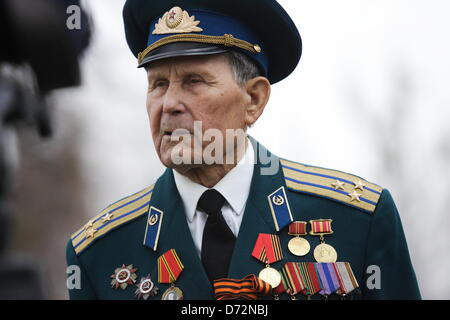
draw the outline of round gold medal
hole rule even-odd
[[[310,249],[310,245],[308,241],[305,239],[301,237],[294,237],[289,241],[288,246],[289,251],[293,254],[297,256],[303,256],[309,253]]]
[[[183,300],[183,292],[178,287],[172,286],[171,285],[163,294],[161,300]]]
[[[267,268],[262,269],[259,274],[259,278],[268,283],[274,288],[278,287],[278,286],[281,282],[281,276],[279,272],[275,269],[270,267],[265,267]]]
[[[321,243],[321,244],[317,246],[314,250],[314,258],[315,258],[317,262],[326,263],[336,262],[337,260],[337,253],[335,249],[332,246],[325,243]]]

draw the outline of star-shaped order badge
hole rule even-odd
[[[113,289],[118,289],[119,287],[123,290],[125,290],[126,289],[128,285],[132,285],[136,282],[137,276],[135,272],[137,271],[137,268],[133,268],[132,264],[125,266],[123,263],[122,266],[118,268],[115,269],[114,274],[110,276],[112,278],[111,285]]]
[[[158,293],[159,288],[155,286],[150,277],[150,274],[148,274],[147,277],[143,277],[137,287],[138,287],[135,292],[135,294],[138,299],[142,299],[147,300],[149,297],[154,296]]]

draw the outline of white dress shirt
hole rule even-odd
[[[246,152],[238,164],[223,177],[213,188],[222,194],[226,201],[221,210],[224,219],[235,236],[237,237],[241,224],[246,203],[250,190],[254,167],[254,150],[251,143],[248,139]],[[189,228],[199,257],[201,257],[201,252],[203,232],[207,218],[207,214],[197,209],[197,204],[200,197],[207,188],[190,180],[190,179],[173,170],[175,182],[183,202]]]

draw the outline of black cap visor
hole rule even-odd
[[[138,68],[143,67],[149,63],[160,60],[169,58],[185,56],[190,56],[209,55],[221,53],[228,52],[230,49],[220,45],[214,45],[201,43],[187,42],[179,42],[175,43],[167,44],[152,51],[148,55],[144,57],[140,64],[139,63]]]

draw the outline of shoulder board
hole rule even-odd
[[[304,165],[283,159],[280,160],[287,187],[293,190],[320,196],[354,207],[366,212],[372,213],[374,212],[382,192],[383,188],[377,185],[367,181],[357,176],[334,170]]]
[[[71,235],[72,244],[77,255],[78,255],[98,239],[113,230],[147,213],[154,185],[152,185],[136,193],[126,197],[110,205],[99,213],[99,214],[88,221],[84,226]]]

